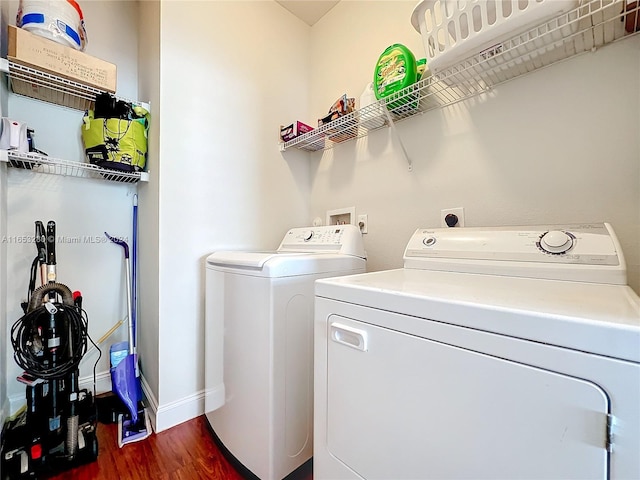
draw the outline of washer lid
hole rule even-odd
[[[239,274],[273,278],[303,275],[324,274],[333,272],[337,274],[354,273],[364,273],[366,266],[366,259],[354,256],[330,253],[260,252],[222,251],[211,254],[207,259],[207,268],[222,271]]]
[[[395,330],[419,335],[420,324],[427,320],[441,322],[627,360],[640,363],[640,297],[628,286],[462,273],[409,269],[405,268],[315,281],[315,297],[322,297],[404,315],[414,320],[410,322],[397,318]],[[375,323],[378,316],[372,315],[366,320]]]
[[[268,260],[278,255],[276,252],[257,252],[235,251],[220,251],[212,253],[207,259],[207,265],[214,265],[232,267],[240,267],[257,269],[261,269]]]
[[[366,267],[366,253],[364,249],[362,235],[359,229],[353,225],[333,225],[316,227],[292,228],[285,235],[276,252],[244,251],[216,251],[207,258],[207,268],[266,277],[281,277],[335,272],[339,274],[364,272]]]

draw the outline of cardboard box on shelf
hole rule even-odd
[[[8,29],[8,60],[38,70],[62,77],[68,80],[92,87],[104,91],[115,93],[116,89],[117,73],[116,65],[91,56],[82,52],[31,33],[9,24]],[[20,79],[19,82],[23,82],[29,85],[29,81]]]
[[[49,82],[48,85],[42,85],[28,80],[18,79],[11,76],[11,88],[14,93],[44,101],[50,103],[63,106],[81,111],[85,110],[92,109],[94,104],[93,100],[64,91],[62,85],[54,86],[54,82]]]

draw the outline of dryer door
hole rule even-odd
[[[328,450],[340,461],[365,479],[471,478],[476,479],[603,479],[608,477],[608,453],[605,448],[609,402],[606,393],[595,384],[576,378],[341,317],[333,314],[328,321],[327,432]]]

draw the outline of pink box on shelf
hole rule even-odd
[[[292,140],[302,134],[307,133],[313,130],[313,127],[310,126],[299,121],[297,121],[291,125],[285,126],[281,126],[280,131],[280,137],[283,142],[286,142]]]

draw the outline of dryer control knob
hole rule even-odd
[[[302,235],[303,240],[306,241],[310,241],[313,236],[313,231],[311,230],[307,231],[304,231]]]
[[[436,242],[436,238],[432,236],[431,237],[427,237],[423,239],[423,243],[424,245],[429,247],[434,245]]]
[[[542,250],[549,253],[558,254],[567,252],[573,245],[573,237],[570,235],[562,231],[550,231],[545,233],[541,236],[539,245]]]

